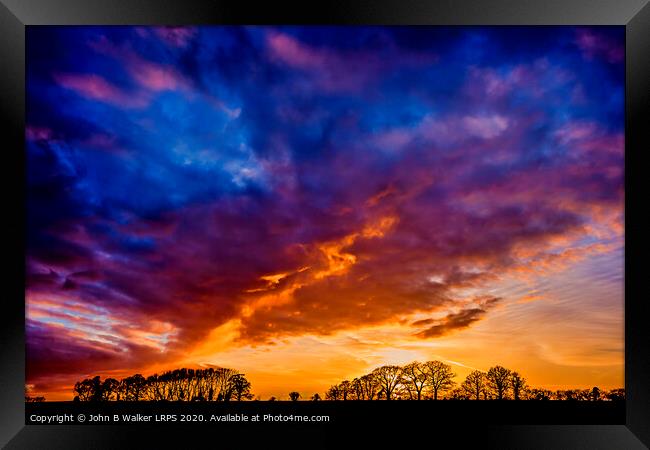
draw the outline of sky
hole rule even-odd
[[[31,392],[51,400],[71,400],[73,383],[88,376],[146,375],[180,367],[228,366],[246,374],[257,396],[285,398],[295,389],[306,397],[383,365],[438,359],[451,365],[460,382],[469,371],[499,364],[521,372],[531,385],[552,389],[624,386],[624,27],[593,27],[43,27],[27,27],[27,103],[26,382]]]

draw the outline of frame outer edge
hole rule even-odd
[[[639,438],[646,446],[650,447],[650,414],[648,408],[650,404],[650,360],[648,356],[648,328],[647,321],[650,316],[650,304],[645,296],[640,294],[646,290],[642,280],[646,277],[646,268],[638,264],[646,257],[648,218],[641,219],[643,212],[637,209],[626,207],[625,214],[626,242],[625,251],[626,269],[625,346],[626,424],[629,430]],[[650,2],[646,4],[630,21],[626,28],[626,206],[634,204],[638,208],[647,200],[639,190],[642,181],[637,178],[641,167],[645,167],[642,161],[642,155],[646,155],[650,145],[647,132],[648,120],[650,116]],[[634,245],[627,245],[627,236],[633,236]],[[631,168],[636,168],[633,176]]]
[[[647,4],[648,0],[493,0],[464,0],[454,2],[450,0],[411,0],[387,1],[371,0],[324,1],[315,6],[308,3],[291,3],[283,1],[254,3],[244,0],[238,2],[225,0],[1,0],[24,25],[64,25],[153,24],[185,25],[194,24],[211,23],[238,23],[245,16],[245,22],[251,24],[271,24],[278,23],[293,24],[306,23],[321,24],[344,23],[348,24],[439,25],[453,24],[462,25],[625,25]]]
[[[6,282],[2,298],[2,322],[0,326],[0,360],[4,366],[0,374],[0,404],[4,408],[0,425],[0,447],[4,446],[12,437],[24,427],[24,387],[16,390],[16,386],[25,386],[24,327],[25,314],[24,303],[24,264],[16,264],[16,261],[24,261],[24,220],[23,185],[18,185],[5,192],[6,212],[3,219],[3,225],[7,228],[4,234],[3,257],[7,260],[5,272]],[[5,150],[10,153],[18,154],[18,157],[4,158],[10,177],[17,177],[24,172],[24,98],[25,76],[24,64],[25,52],[25,27],[15,14],[0,2],[0,28],[4,37],[0,42],[0,59],[2,66],[0,73],[0,122],[7,126],[3,138],[6,144]],[[15,409],[12,405],[22,405]]]
[[[0,43],[0,59],[3,63],[3,69],[0,73],[0,86],[15,86],[16,90],[0,89],[0,120],[9,125],[10,134],[5,135],[10,151],[24,148],[24,91],[25,23],[43,21],[53,10],[35,11],[47,1],[25,0],[22,6],[19,0],[0,0],[0,28],[4,35]],[[650,5],[648,1],[629,0],[625,5],[635,5],[635,12],[626,22],[627,55],[626,62],[626,116],[626,167],[640,167],[639,154],[650,147],[648,139],[641,136],[649,114],[649,90],[647,85],[650,75],[648,32],[650,28]],[[23,405],[14,415],[4,415],[0,424],[0,447],[4,446],[24,425],[24,403],[21,391],[13,392],[15,384],[24,385],[24,328],[16,326],[17,320],[24,325],[24,303],[13,299],[17,295],[24,296],[24,267],[10,267],[10,272],[6,274],[11,286],[5,293],[5,309],[0,330],[0,357],[4,367],[0,374],[0,405],[10,405],[18,403]],[[647,408],[650,403],[650,387],[642,384],[650,375],[650,361],[643,357],[647,354],[647,325],[643,323],[650,313],[648,302],[640,296],[634,303],[626,297],[626,386],[628,390],[626,427],[646,445],[650,446],[650,419]],[[16,250],[20,251],[20,261],[24,260],[23,250],[24,226],[24,209],[21,192],[11,191],[8,196],[9,209],[21,213],[8,215],[9,261],[18,260]],[[63,12],[53,13],[53,21],[90,23],[103,12],[92,12],[91,6],[98,2],[92,0],[75,16],[64,16],[66,6],[62,8]],[[626,262],[633,253],[640,259],[641,250],[637,243],[642,234],[641,224],[632,221],[630,211],[626,210],[626,224],[635,238],[635,247],[626,247]],[[625,287],[627,294],[643,292],[640,280],[642,267],[631,267],[628,263]],[[121,22],[114,17],[123,13],[132,18],[146,16],[147,6],[134,13],[122,10],[114,12],[105,22]],[[12,158],[10,170],[24,171],[24,159],[17,165]],[[640,201],[640,195],[626,189],[626,199]],[[646,330],[635,336],[630,331],[633,324]],[[502,22],[513,21],[511,15],[505,13]],[[453,20],[452,15],[432,20]],[[370,21],[378,20],[376,15],[367,14]],[[483,22],[495,22],[491,15]],[[618,17],[612,17],[609,23],[617,23]],[[73,0],[61,2],[67,5],[74,4]],[[221,17],[233,20],[228,13]],[[162,7],[168,6],[168,2],[161,2]],[[142,6],[147,0],[136,2]],[[609,1],[610,9],[616,1]],[[604,21],[601,16],[595,23]],[[548,20],[546,14],[540,21]],[[188,16],[180,17],[181,23]],[[406,21],[401,16],[397,21]],[[148,22],[157,22],[153,17]],[[529,6],[527,1],[522,8]]]

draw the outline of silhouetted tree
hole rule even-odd
[[[373,400],[377,394],[377,392],[379,389],[379,382],[375,373],[371,373],[363,376],[359,378],[359,383],[360,381],[362,395],[361,400]]]
[[[514,400],[520,400],[526,388],[526,382],[525,378],[521,377],[518,372],[515,371],[511,373],[510,379],[510,383],[512,388],[513,396]]]
[[[237,401],[241,401],[243,398],[247,399],[251,399],[253,396],[250,391],[251,389],[251,383],[245,378],[244,374],[236,374],[231,376],[230,381],[234,395]]]
[[[145,399],[146,391],[146,379],[140,374],[135,374],[135,375],[122,379],[118,388],[118,396],[117,400],[134,401],[139,401]]]
[[[340,395],[342,400],[348,400],[348,396],[351,394],[352,390],[351,384],[349,380],[344,380],[338,385]]]
[[[607,400],[614,401],[618,401],[625,400],[625,390],[620,388],[618,389],[614,389],[607,392],[604,396]]]
[[[549,400],[551,399],[553,394],[550,390],[544,389],[540,389],[536,388],[531,390],[529,395],[529,399],[538,400]]]
[[[102,382],[99,376],[77,382],[74,387],[75,396],[80,401],[100,401],[115,400],[138,401],[144,400],[161,401],[228,401],[234,398],[238,400],[253,398],[250,392],[250,383],[243,375],[232,369],[211,367],[206,369],[189,369],[185,368],[168,371],[161,374],[154,374],[146,378],[139,374],[124,378],[120,381],[112,378],[107,379]]]
[[[73,390],[76,395],[80,401],[89,401],[98,399],[99,396],[95,393],[97,389],[101,386],[100,381],[100,377],[98,376],[92,379],[88,378],[81,381],[76,382]]]
[[[577,390],[576,393],[577,399],[581,401],[590,401],[592,398],[592,393],[590,389],[583,389],[581,390]]]
[[[554,394],[553,398],[557,400],[570,401],[574,401],[579,399],[579,393],[575,390],[557,390]]]
[[[432,390],[434,400],[438,400],[438,394],[446,391],[452,388],[454,384],[453,378],[456,376],[453,372],[450,365],[448,365],[439,361],[429,361],[424,364],[426,376],[426,383]]]
[[[450,398],[454,400],[465,400],[469,399],[470,394],[468,392],[465,388],[464,384],[463,382],[463,386],[454,389],[450,392],[449,397]]]
[[[386,400],[391,400],[393,392],[401,380],[401,367],[394,365],[386,365],[378,368],[373,371],[385,396]]]
[[[45,397],[41,396],[34,396],[30,395],[32,390],[33,386],[27,385],[25,387],[25,402],[31,402],[29,403],[36,402],[41,402],[45,401]]]
[[[595,401],[601,400],[600,399],[600,389],[597,387],[593,387],[591,391],[590,400]]]
[[[96,401],[94,402],[116,400],[120,382],[112,378],[105,379],[102,383],[100,376],[95,376],[95,377],[76,382],[73,390],[80,401]]]
[[[465,380],[462,385],[462,388],[468,393],[469,397],[475,400],[480,400],[480,395],[483,393],[485,399],[486,378],[485,373],[477,370],[475,370],[468,374]]]
[[[391,365],[382,366],[363,376],[331,386],[324,395],[327,400],[421,399],[426,398],[438,399],[443,392],[451,391],[446,397],[453,399],[504,399],[509,397],[510,391],[515,400],[527,399],[538,400],[597,401],[601,400],[618,401],[625,399],[625,389],[602,391],[598,388],[549,391],[545,389],[530,389],[520,374],[497,365],[489,369],[487,373],[476,370],[470,373],[458,388],[452,390],[455,375],[450,366],[439,361],[429,361],[424,363],[413,362],[402,367]],[[244,375],[233,369],[214,367],[203,369],[193,369],[183,368],[152,375],[146,378],[139,374],[132,375],[119,381],[113,378],[102,379],[97,376],[76,382],[73,389],[75,401],[143,401],[223,401],[252,399],[251,385]],[[44,401],[44,397],[30,397],[28,388],[25,393],[25,401]],[[300,398],[299,392],[291,392],[288,397],[294,402]],[[317,392],[311,398],[314,402],[322,399]],[[275,396],[268,401],[276,401]]]
[[[576,401],[581,399],[581,395],[579,390],[575,389],[569,389],[571,390],[567,390],[563,391],[564,396],[564,400],[572,401]]]
[[[116,379],[112,378],[108,378],[101,384],[100,397],[100,401],[105,401],[116,400],[117,396],[118,388],[119,390],[120,382]]]
[[[427,384],[427,370],[425,365],[418,362],[413,362],[402,367],[402,381],[409,393],[411,398],[415,397],[420,401],[423,390]]]
[[[501,400],[507,397],[508,391],[511,385],[511,371],[499,365],[489,368],[486,376],[490,389],[497,399]]]
[[[338,400],[340,397],[340,393],[339,386],[337,385],[333,385],[326,391],[325,396],[326,400]]]
[[[363,388],[362,384],[359,378],[355,378],[350,382],[351,392],[351,398],[355,400],[363,400],[364,395]]]

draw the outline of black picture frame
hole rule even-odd
[[[129,25],[268,24],[495,25],[623,25],[626,30],[626,126],[625,169],[626,187],[625,218],[626,225],[625,278],[625,355],[626,421],[623,425],[472,425],[470,433],[454,433],[460,444],[480,443],[483,448],[546,448],[633,449],[650,447],[650,341],[647,324],[650,308],[643,289],[646,222],[641,202],[642,158],[650,147],[645,129],[650,121],[650,8],[648,0],[572,0],[561,1],[497,0],[428,1],[398,0],[307,2],[283,5],[277,2],[264,2],[208,0],[0,0],[0,121],[5,125],[4,146],[5,176],[9,178],[5,198],[5,283],[0,346],[0,444],[9,448],[124,448],[134,441],[135,427],[74,425],[56,426],[25,425],[24,383],[25,363],[24,319],[24,244],[25,214],[24,193],[25,27],[32,25]],[[138,435],[148,435],[147,446],[151,448],[176,445],[175,436],[184,435],[181,448],[193,448],[187,434],[176,427],[143,426],[149,431],[137,428]],[[193,440],[215,434],[214,429],[203,428],[191,432]],[[279,439],[286,442],[286,429],[277,428]],[[381,439],[384,431],[381,427],[372,433]],[[471,419],[461,418],[463,429]],[[246,440],[255,438],[254,434],[243,435]]]

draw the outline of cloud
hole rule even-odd
[[[30,141],[49,140],[52,136],[52,130],[47,128],[33,127],[28,126],[26,129],[25,138]]]
[[[598,57],[604,59],[610,63],[619,63],[623,62],[625,54],[624,47],[619,40],[606,33],[599,32],[596,28],[580,28],[576,30],[576,36],[575,41],[585,58],[590,59]]]
[[[479,320],[485,313],[484,309],[476,308],[465,310],[458,313],[452,313],[445,317],[444,321],[429,328],[421,332],[417,333],[417,336],[425,338],[438,337],[445,335],[453,331],[469,327],[473,323]]]
[[[504,132],[508,127],[509,120],[503,116],[495,115],[496,116],[484,117],[468,116],[463,119],[463,124],[466,131],[475,136],[480,138],[487,139],[493,138]]]
[[[334,93],[352,93],[366,89],[381,80],[382,75],[394,67],[398,67],[402,70],[425,67],[434,64],[439,60],[433,52],[415,52],[403,49],[393,54],[391,59],[382,58],[380,54],[357,49],[350,49],[344,52],[316,47],[305,43],[289,34],[277,31],[269,31],[266,35],[266,44],[271,61],[285,65],[291,68],[306,72],[310,75],[315,87],[325,92]],[[387,47],[395,46],[394,42],[387,42]]]
[[[285,34],[279,33],[270,33],[267,39],[268,45],[272,56],[293,67],[304,69],[314,69],[319,70],[325,68],[325,66],[332,64],[337,57],[327,52],[314,50]]]
[[[28,379],[44,384],[67,374],[142,368],[175,360],[226,326],[238,345],[257,345],[305,335],[329,335],[340,331],[397,323],[411,336],[410,316],[425,317],[414,323],[421,339],[439,339],[489,316],[496,302],[475,294],[510,277],[526,280],[554,267],[565,267],[590,254],[609,251],[623,238],[623,121],[614,101],[605,104],[591,85],[594,75],[573,62],[579,51],[544,33],[535,53],[499,51],[503,37],[497,29],[477,30],[496,48],[493,59],[471,58],[458,49],[464,42],[462,29],[444,39],[430,29],[417,30],[417,43],[404,29],[364,28],[351,40],[348,31],[316,28],[227,27],[188,29],[83,28],[74,39],[59,29],[34,29],[34,44],[57,43],[46,56],[30,47],[28,71],[27,186],[28,227],[27,252]],[[624,84],[603,59],[584,62],[598,72],[602,90],[614,92]],[[499,295],[498,305],[523,297]],[[585,86],[580,103],[571,94],[580,86]],[[60,51],[65,48],[80,56],[68,60]]]
[[[72,90],[84,97],[91,100],[96,100],[117,106],[127,108],[142,108],[149,102],[145,97],[135,94],[129,93],[112,84],[102,77],[95,74],[55,74],[54,78],[57,83],[64,88]]]
[[[154,27],[154,33],[161,39],[168,44],[174,47],[181,48],[187,47],[193,39],[197,37],[198,29],[191,27]]]
[[[114,44],[103,35],[100,38],[91,42],[89,46],[97,52],[111,57],[119,61],[123,64],[126,70],[132,78],[140,87],[150,91],[161,91],[183,89],[187,89],[189,81],[171,64],[152,61],[139,55],[138,53],[128,46],[119,46]],[[166,40],[174,40],[176,35],[179,39],[182,34],[168,30],[164,31],[156,30],[156,34],[165,36]],[[190,29],[185,31],[190,34]]]

